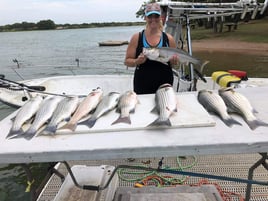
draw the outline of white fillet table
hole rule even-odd
[[[11,123],[10,118],[14,116],[14,113],[9,116],[0,122],[0,163],[23,163],[46,162],[51,162],[73,160],[96,160],[109,159],[153,157],[158,156],[197,155],[215,154],[262,153],[268,151],[268,127],[259,127],[252,131],[240,116],[236,115],[231,115],[237,120],[242,123],[242,126],[238,125],[227,127],[218,117],[208,114],[215,123],[215,125],[201,126],[160,129],[145,129],[139,128],[134,130],[128,129],[117,129],[114,131],[109,128],[107,133],[100,130],[92,131],[87,134],[85,132],[81,134],[60,134],[53,136],[46,136],[40,135],[28,141],[23,138],[10,140],[6,139]],[[251,88],[237,89],[237,91],[243,94],[249,99],[253,106],[258,112],[256,116],[263,121],[268,122],[268,87],[253,87]],[[140,121],[147,118],[141,115],[137,118]],[[135,120],[134,115],[139,112],[137,110],[135,114],[131,114],[132,122]],[[195,98],[196,94],[191,94],[191,98]],[[102,118],[97,121],[101,122]]]

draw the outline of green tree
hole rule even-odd
[[[33,30],[35,27],[36,26],[35,23],[22,22],[21,25],[22,30]]]
[[[55,23],[51,20],[43,20],[39,21],[36,25],[37,25],[37,29],[40,30],[46,30],[55,29],[56,27]]]

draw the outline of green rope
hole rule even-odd
[[[118,174],[119,178],[123,181],[130,182],[140,182],[150,176],[155,175],[161,179],[164,183],[164,185],[169,185],[180,184],[184,183],[187,177],[188,176],[182,176],[182,178],[172,177],[168,177],[156,171],[135,171],[131,170],[131,171],[126,168],[121,168],[118,170]],[[192,155],[193,161],[191,164],[183,166],[181,160],[179,156],[177,157],[176,158],[177,166],[179,167],[173,168],[167,166],[163,167],[163,169],[172,170],[178,170],[182,171],[186,169],[189,169],[196,165],[197,161],[197,159],[194,155],[193,157]],[[161,186],[158,180],[156,179],[152,179],[153,182],[155,182],[156,186],[161,187]],[[147,167],[150,165],[144,166],[146,165],[137,165],[137,167]]]
[[[31,181],[27,181],[27,186],[25,190],[25,192],[30,192],[31,191],[31,187],[35,181],[34,179]]]

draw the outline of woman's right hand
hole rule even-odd
[[[140,53],[140,54],[136,59],[136,65],[140,65],[144,63],[146,61],[147,57],[142,53]]]

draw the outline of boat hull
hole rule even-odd
[[[21,89],[19,90],[12,90],[8,88],[0,88],[0,101],[11,106],[15,107],[19,107],[29,100],[30,96],[34,96],[38,93],[45,95],[47,95],[46,93],[67,95],[71,95],[86,96],[91,90],[95,88],[100,87],[106,92],[110,92],[115,90],[121,93],[125,91],[133,88],[132,79],[132,75],[76,75],[74,76],[60,76],[50,77],[38,79],[34,79],[21,82],[27,86],[41,86],[46,89],[43,91],[31,91]]]

